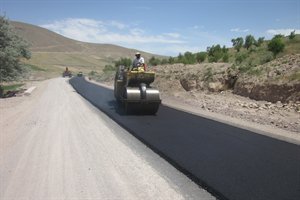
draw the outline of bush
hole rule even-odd
[[[291,32],[289,36],[290,41],[291,40],[295,38],[296,34],[295,35],[295,30]]]
[[[23,58],[30,59],[31,55],[30,51],[28,50],[28,46],[27,42],[15,33],[8,20],[4,16],[0,16],[0,67],[1,65],[0,72],[0,82],[13,80],[20,76],[24,70],[23,66],[20,63],[20,59]]]
[[[278,53],[282,52],[284,49],[285,45],[283,41],[283,38],[279,35],[275,35],[269,43],[268,46],[268,51],[269,49],[272,53],[273,51],[274,56],[276,57]]]
[[[242,37],[237,37],[239,38],[233,39],[230,41],[232,42],[234,47],[237,51],[238,53],[242,47],[244,43],[244,41]]]
[[[260,57],[260,63],[258,64],[264,64],[268,62],[269,62],[274,59],[273,54],[269,51],[266,52],[262,55]]]
[[[175,63],[175,59],[173,57],[169,57],[168,62],[170,64],[174,64]]]
[[[116,69],[117,68],[111,65],[105,65],[104,70],[103,68],[103,72],[115,71]]]
[[[152,66],[156,66],[160,64],[161,63],[159,59],[158,59],[153,56],[153,58],[152,56],[149,60],[149,64]]]
[[[224,62],[228,62],[229,60],[229,54],[227,53],[226,52],[223,56],[222,61]]]
[[[162,59],[161,61],[161,65],[169,64],[167,63],[170,62],[166,59]]]
[[[122,65],[128,68],[129,67],[132,65],[132,60],[128,58],[121,58],[121,59],[115,62],[115,67],[117,67],[121,65]]]
[[[184,58],[184,64],[195,64],[196,63],[196,59],[194,55],[195,54],[193,54],[190,52],[185,52],[184,55],[185,60]]]
[[[223,51],[219,44],[217,45],[213,45],[212,47],[208,47],[207,49],[208,57],[209,62],[217,62],[221,59],[223,55]]]
[[[196,61],[199,63],[204,62],[207,56],[207,53],[205,52],[200,52],[196,54]]]
[[[238,53],[236,56],[235,62],[238,64],[242,63],[248,56],[246,53]]]
[[[264,37],[259,37],[256,43],[256,46],[259,47],[262,45],[264,41]]]
[[[251,35],[247,35],[245,39],[245,42],[244,47],[248,50],[252,45],[256,44],[256,42],[255,38]]]
[[[96,76],[94,75],[99,74],[95,71],[91,71],[87,74],[90,76]]]

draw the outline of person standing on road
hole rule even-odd
[[[140,56],[142,55],[138,52],[136,52],[135,56],[137,57],[133,60],[132,69],[133,70],[140,70],[140,66],[143,70],[146,70],[144,58]]]

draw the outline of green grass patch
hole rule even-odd
[[[0,98],[4,98],[14,96],[16,92],[17,94],[20,89],[20,87],[21,87],[25,84],[11,84],[9,85],[0,85]]]
[[[25,64],[25,68],[26,67],[31,70],[34,71],[46,71],[46,70],[38,66],[30,64]]]
[[[24,85],[25,84],[12,84],[10,85],[3,85],[2,87],[4,91],[4,93],[8,91],[15,91],[20,90],[18,89]]]

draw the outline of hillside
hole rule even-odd
[[[67,65],[72,71],[82,71],[86,73],[90,72],[91,70],[96,71],[101,71],[106,64],[113,64],[113,61],[117,60],[122,57],[132,58],[136,51],[140,51],[146,59],[148,59],[153,56],[162,58],[164,56],[150,54],[139,50],[126,48],[120,46],[108,44],[97,44],[82,42],[70,39],[53,32],[41,27],[25,23],[12,21],[11,24],[19,35],[23,37],[30,45],[30,49],[32,52],[32,57],[27,63],[34,66],[33,69],[40,69],[39,72],[45,71],[50,73],[50,76],[56,75],[62,71]]]

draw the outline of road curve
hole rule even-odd
[[[125,115],[121,107],[120,109],[114,99],[112,91],[97,85],[88,82],[83,78],[76,77],[70,80],[71,85],[85,98],[151,148],[158,153],[200,185],[205,187],[215,195],[221,199],[240,200],[300,200],[300,147],[296,145],[274,139],[235,127],[211,120],[176,110],[165,106],[161,106],[156,116],[145,116]]]
[[[29,96],[0,100],[0,200],[59,200],[116,199],[138,200],[142,199],[151,200],[161,199],[166,200],[196,199],[211,200],[216,199],[185,176],[159,156],[76,93],[69,83],[67,79],[58,78],[45,81]],[[17,100],[17,104],[9,104]]]

